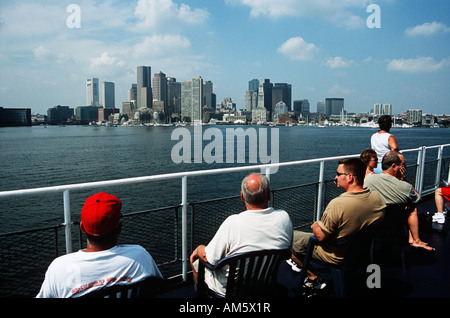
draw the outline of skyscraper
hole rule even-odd
[[[325,101],[325,114],[326,116],[335,115],[340,115],[342,110],[344,109],[344,99],[342,98],[326,98]]]
[[[99,85],[98,87],[99,82],[98,78],[90,78],[86,80],[86,106],[99,106]]]
[[[185,80],[182,82],[181,89],[181,111],[182,119],[188,121],[195,123],[202,123],[202,111],[203,89],[203,79],[199,76],[195,76],[194,78]]]
[[[134,108],[138,108],[136,107],[137,101],[137,84],[135,84],[133,83],[131,87],[128,91],[128,102],[133,102],[134,106]]]
[[[258,89],[258,106],[260,106],[265,107],[268,112],[269,112],[269,117],[271,121],[272,119],[273,110],[272,105],[272,91],[273,85],[268,78],[263,81],[261,78]]]
[[[253,79],[249,81],[248,91],[249,90],[258,91],[259,84],[259,80],[257,79]]]
[[[374,104],[373,114],[376,115],[392,115],[392,105],[390,104],[383,104],[378,103]]]
[[[292,87],[290,84],[284,83],[275,83],[272,89],[272,108],[274,108],[278,103],[278,102],[282,101],[287,105],[289,112],[292,108],[291,98],[292,94]]]
[[[151,66],[138,66],[137,69],[137,108],[144,107],[152,108],[152,104],[153,98],[152,99],[151,78]]]
[[[244,99],[244,110],[247,111],[251,111],[257,107],[258,105],[258,95],[257,91],[253,90],[248,90],[245,92]]]
[[[175,113],[176,114],[180,114],[181,112],[181,83],[176,81],[176,78],[170,77],[167,78],[168,98],[169,110],[171,114]]]
[[[106,108],[115,108],[115,84],[112,82],[102,82],[102,97],[103,107]]]
[[[213,92],[213,83],[210,81],[204,81],[203,84],[203,90],[202,94],[203,96],[202,107],[206,106],[208,108],[214,108],[215,110],[215,96]]]

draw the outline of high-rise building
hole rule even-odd
[[[325,114],[326,108],[325,109],[325,104],[324,100],[319,100],[317,103],[317,113]]]
[[[342,111],[344,108],[344,99],[342,98],[326,98],[325,101],[325,114],[326,116],[335,115],[340,115]]]
[[[167,77],[167,90],[169,110],[171,114],[181,114],[181,83],[176,81],[176,78],[171,77]]]
[[[59,105],[52,108],[49,108],[47,111],[48,122],[52,124],[62,124],[66,123],[68,119],[71,119],[74,115],[74,109],[69,107],[70,106],[63,106]]]
[[[137,100],[137,84],[132,84],[132,86],[128,91],[128,102],[132,102],[134,104],[134,108],[136,108]]]
[[[258,89],[258,106],[260,106],[265,107],[268,112],[269,112],[269,117],[271,121],[272,118],[273,111],[272,104],[272,91],[273,85],[268,78],[263,81],[261,78]]]
[[[152,99],[151,78],[151,66],[137,66],[137,89],[136,87],[137,94],[137,108],[143,107],[152,108],[152,104],[153,98]]]
[[[153,86],[152,90],[153,94],[153,101],[162,101],[166,103],[167,101],[167,79],[165,74],[160,71],[160,72],[154,74],[152,82]]]
[[[247,111],[251,111],[257,107],[258,105],[258,94],[257,90],[248,90],[245,92],[244,99],[244,110]]]
[[[210,109],[214,109],[215,107],[216,102],[215,99],[215,95],[213,92],[213,83],[210,81],[204,81],[203,84],[203,93],[202,91],[203,96],[202,107],[206,107]]]
[[[310,105],[308,99],[304,99],[302,100],[294,100],[293,105],[293,110],[295,115],[297,115],[297,117],[307,117],[310,113]]]
[[[259,85],[259,80],[257,79],[253,79],[249,81],[248,91],[249,90],[254,91],[258,91]]]
[[[390,104],[385,104],[378,103],[374,104],[373,114],[376,115],[392,115],[392,105]]]
[[[98,78],[90,78],[86,80],[86,106],[99,106],[99,82]]]
[[[288,108],[289,112],[292,108],[291,109],[292,104],[291,101],[292,92],[292,88],[291,84],[283,83],[276,83],[273,85],[272,92],[272,108],[273,108],[281,101],[283,101]]]
[[[191,79],[183,80],[181,87],[181,113],[183,121],[189,121],[195,123],[201,123],[202,119],[202,111],[203,89],[203,80],[200,76],[196,76]]]
[[[422,122],[422,109],[407,109],[407,121],[409,124],[420,123]]]
[[[115,108],[115,84],[112,82],[102,82],[102,97],[103,107],[106,108]]]

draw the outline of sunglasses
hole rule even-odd
[[[349,173],[347,173],[343,172],[343,173],[336,171],[336,174],[338,177],[342,175],[349,175]]]

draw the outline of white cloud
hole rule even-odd
[[[169,56],[180,53],[186,54],[186,50],[191,47],[191,43],[189,39],[180,35],[176,34],[167,34],[163,35],[159,34],[157,34],[150,36],[146,36],[142,42],[135,45],[133,52],[134,57],[139,57],[146,56],[154,58]]]
[[[325,64],[330,68],[334,69],[337,68],[345,68],[350,67],[350,65],[354,62],[352,61],[347,61],[343,59],[344,58],[338,56],[338,57],[331,58],[327,60]]]
[[[335,85],[331,87],[328,91],[328,94],[336,96],[343,96],[347,95],[352,94],[353,91],[350,89],[339,86],[341,85],[336,84]]]
[[[450,27],[449,27],[444,24],[439,22],[434,21],[430,23],[425,23],[405,30],[405,34],[408,36],[431,36],[439,33],[443,33],[450,32]]]
[[[173,27],[180,24],[201,24],[209,17],[209,13],[204,9],[192,9],[189,5],[183,4],[178,5],[171,0],[139,0],[135,11],[135,15],[140,21],[140,26],[154,31],[166,27]]]
[[[409,73],[422,73],[438,71],[446,67],[450,66],[450,58],[444,59],[437,63],[432,57],[417,57],[419,58],[407,59],[396,59],[388,61],[387,69],[390,71],[397,71]]]
[[[41,45],[41,46],[38,47],[34,49],[33,50],[34,57],[38,59],[45,59],[50,55],[50,51]]]
[[[280,53],[289,59],[303,61],[311,60],[314,56],[318,49],[315,45],[311,43],[307,43],[302,37],[293,37],[284,42],[276,51]]]
[[[367,5],[374,1],[366,0],[347,0],[343,1],[327,0],[285,0],[280,4],[281,1],[265,0],[225,0],[229,4],[249,6],[250,10],[250,16],[254,17],[265,16],[272,18],[295,17],[313,17],[323,19],[339,26],[350,28],[365,26],[366,10]],[[352,11],[360,12],[363,18],[356,14],[352,13]]]

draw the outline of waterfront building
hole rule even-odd
[[[152,104],[153,98],[152,99],[151,76],[151,66],[137,66],[137,85],[136,89],[137,95],[137,103],[136,107],[139,108],[143,107],[152,108]]]
[[[89,106],[99,106],[99,82],[98,78],[90,78],[86,80],[86,105]]]
[[[273,119],[275,122],[277,121],[279,116],[286,114],[288,112],[288,108],[286,104],[282,101],[280,101],[275,105],[273,113]]]
[[[202,112],[203,90],[203,79],[199,76],[195,76],[191,79],[183,80],[181,87],[181,114],[182,120],[194,123],[202,123]]]
[[[292,86],[291,84],[283,83],[276,83],[273,85],[272,92],[272,108],[274,108],[277,104],[277,103],[281,101],[285,103],[288,108],[288,110],[292,110],[292,105],[291,101],[292,97]]]
[[[386,104],[376,103],[375,105],[374,103],[373,114],[374,115],[379,115],[377,116],[384,115],[392,115],[392,105],[390,104]]]
[[[269,112],[269,117],[271,121],[272,118],[273,109],[272,106],[272,91],[273,85],[268,78],[263,81],[261,78],[258,89],[258,106],[260,106],[265,107],[268,112]]]
[[[420,123],[421,125],[422,121],[422,109],[407,109],[406,115],[406,119],[408,124]]]
[[[47,110],[47,121],[51,124],[63,124],[65,123],[74,116],[74,109],[69,107],[70,106],[63,106],[59,105],[54,107]]]
[[[304,117],[308,117],[310,113],[310,105],[308,99],[305,99],[301,100],[294,100],[293,104],[293,108],[294,114],[298,117],[296,118]]]
[[[159,73],[155,73],[152,81],[153,87],[152,91],[153,93],[153,101],[152,106],[154,113],[158,113],[157,117],[162,120],[171,115],[170,114],[168,103],[167,79],[165,74],[160,71]]]
[[[31,115],[31,108],[6,108],[0,107],[0,127],[5,126],[32,126]]]
[[[102,82],[102,100],[103,106],[104,108],[113,109],[115,108],[115,84],[112,82]]]
[[[325,101],[325,115],[328,117],[332,115],[340,115],[341,113],[344,108],[344,99],[342,98],[326,98]]]
[[[181,82],[177,82],[175,77],[168,77],[167,80],[167,86],[168,104],[169,110],[172,115],[177,114],[175,115],[180,115],[181,113]]]
[[[325,114],[325,104],[324,100],[319,100],[317,103],[317,110],[316,110],[318,114]]]
[[[214,105],[216,105],[216,97],[214,93],[213,92],[213,83],[210,81],[205,81],[203,82],[202,103],[202,107],[210,108],[214,108]]]
[[[98,109],[103,107],[97,106],[78,106],[76,109],[76,120],[82,123],[86,123],[94,121],[98,121]]]
[[[134,114],[136,110],[135,108],[135,104],[132,102],[122,102],[122,113],[126,115],[127,115],[128,118],[131,119],[134,117]]]
[[[269,116],[269,112],[264,106],[260,105],[259,105],[254,109],[252,111],[252,123],[255,124],[263,124],[267,123],[267,120]]]
[[[137,99],[137,84],[134,83],[128,91],[128,102],[132,102],[134,106],[135,107],[136,107]]]

